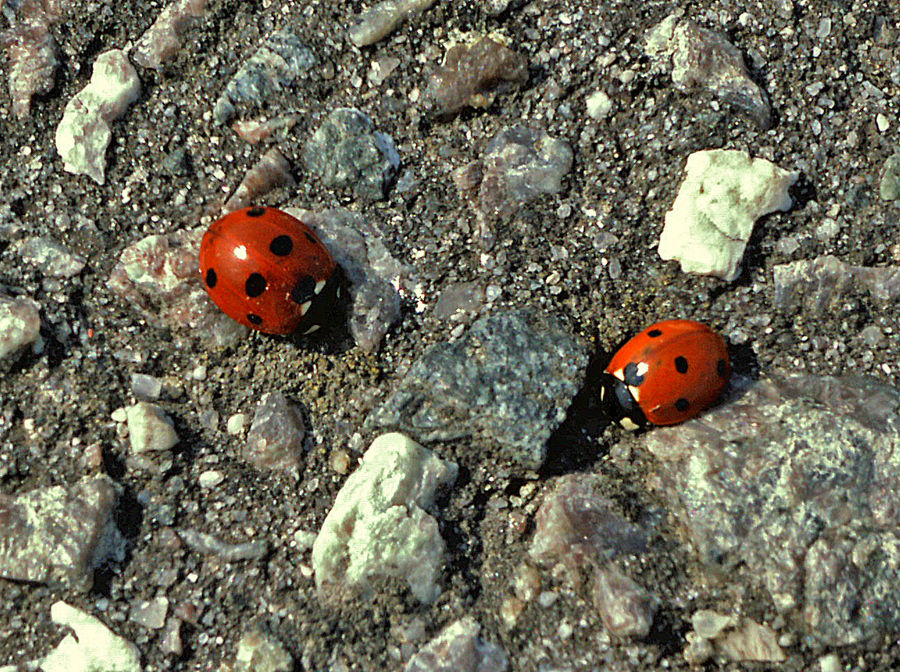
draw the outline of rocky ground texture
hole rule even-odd
[[[900,10],[893,0],[607,1],[387,0],[383,2],[7,0],[0,31],[0,670],[157,670],[553,672],[686,669],[894,670],[900,667],[900,505]],[[252,204],[280,207],[304,218],[333,252],[349,290],[324,329],[309,337],[252,334],[219,312],[205,294],[196,265],[200,235],[220,214]],[[597,377],[613,350],[642,327],[669,317],[705,321],[727,338],[735,374],[721,404],[683,425],[631,434],[609,424],[599,409]]]

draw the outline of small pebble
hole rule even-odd
[[[217,486],[223,482],[225,478],[224,474],[217,470],[206,470],[199,475],[198,480],[199,485],[204,488],[212,488]]]
[[[878,129],[881,133],[885,133],[889,129],[890,125],[889,119],[884,114],[880,113],[876,117],[876,124]]]
[[[553,605],[559,598],[559,593],[552,591],[544,591],[539,595],[538,599],[538,603],[543,607],[549,607]]]
[[[199,365],[195,367],[191,373],[191,376],[194,380],[199,381],[205,380],[207,377],[207,365]]]
[[[247,421],[247,415],[243,413],[238,413],[229,417],[226,424],[226,429],[229,435],[240,435],[245,429]]]

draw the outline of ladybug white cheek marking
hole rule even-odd
[[[629,386],[628,389],[635,402],[639,402],[640,391],[638,387],[634,386]]]
[[[322,290],[326,284],[326,280],[320,280],[320,281],[316,283],[314,290],[314,294],[319,294]]]
[[[248,257],[248,253],[246,245],[240,245],[233,248],[233,253],[236,258],[243,261],[246,261]]]
[[[646,362],[640,362],[637,366],[637,376],[640,377],[644,376],[648,372],[649,368],[649,364]]]

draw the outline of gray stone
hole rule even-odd
[[[391,138],[385,134],[375,130],[371,119],[361,111],[351,108],[339,108],[332,111],[306,144],[303,153],[304,160],[310,172],[318,176],[325,186],[339,188],[352,188],[356,196],[369,200],[379,200],[385,197],[400,164],[400,156]]]
[[[702,417],[677,427],[655,429],[643,437],[644,445],[654,457],[650,480],[671,510],[708,575],[706,579],[762,584],[779,612],[802,623],[807,632],[829,646],[848,645],[900,632],[900,605],[894,597],[900,571],[894,559],[900,552],[900,506],[895,495],[900,489],[900,391],[872,379],[800,376],[785,378],[767,378],[753,384],[736,380],[734,396]]]
[[[227,84],[221,96],[217,99],[213,113],[216,123],[223,124],[232,119],[237,113],[237,105],[244,105],[250,108],[263,105],[268,98],[294,83],[300,76],[316,64],[317,58],[310,48],[302,43],[299,37],[289,29],[282,29],[269,36],[264,43],[247,61]]]
[[[8,72],[9,92],[14,113],[19,120],[27,117],[30,112],[32,96],[51,92],[55,81],[55,72],[59,62],[56,55],[56,45],[49,29],[61,19],[62,3],[43,0],[20,0],[3,4],[3,13],[9,25],[9,30],[0,31],[0,44],[4,45],[9,59]]]
[[[802,309],[816,315],[832,310],[840,303],[848,292],[866,289],[876,302],[886,306],[900,298],[900,266],[876,267],[866,267],[847,264],[830,254],[810,260],[803,260],[777,265],[773,268],[774,290],[774,305],[785,312]]]
[[[506,654],[498,645],[483,641],[479,636],[480,625],[471,618],[464,618],[446,627],[439,636],[428,643],[411,659],[406,667],[404,672],[505,672],[509,666]]]
[[[526,469],[538,469],[544,461],[547,440],[565,417],[568,406],[581,384],[588,358],[586,345],[570,335],[550,315],[537,316],[527,311],[513,311],[488,316],[477,320],[460,340],[435,344],[412,366],[393,394],[369,416],[366,424],[399,429],[423,441],[448,441],[468,437],[499,443],[500,454]]]
[[[268,551],[268,543],[264,540],[231,544],[227,543],[212,535],[200,532],[192,528],[178,530],[178,536],[187,546],[198,552],[217,556],[227,562],[233,562],[245,560],[254,560],[265,556]]]
[[[51,277],[67,278],[77,275],[84,268],[86,261],[84,257],[73,253],[66,247],[49,237],[36,236],[26,238],[15,245],[16,250],[25,261],[34,265],[46,276]]]
[[[719,33],[701,27],[690,19],[676,20],[674,14],[652,29],[647,39],[646,52],[652,57],[661,57],[667,63],[671,57],[672,79],[676,86],[685,93],[698,89],[709,91],[713,96],[732,106],[755,122],[761,130],[767,130],[772,126],[773,120],[772,110],[765,94],[750,76],[740,51]]]
[[[469,199],[475,209],[483,215],[508,220],[518,213],[522,206],[542,195],[559,193],[562,189],[562,179],[571,170],[574,154],[566,141],[553,138],[543,131],[517,126],[499,132],[489,143],[482,158],[454,172],[454,181],[461,194]]]
[[[358,47],[366,46],[376,43],[394,31],[402,22],[419,14],[433,5],[436,0],[384,0],[372,6],[358,17],[355,24],[349,29],[350,40]]]
[[[646,550],[647,534],[622,516],[610,500],[602,494],[603,478],[593,474],[569,474],[558,479],[554,487],[544,496],[535,518],[535,532],[529,551],[534,560],[548,566],[561,562],[573,567],[587,564],[599,567],[620,554],[639,554]]]
[[[883,200],[892,201],[900,199],[900,151],[887,159],[883,167],[879,190],[880,196]]]
[[[132,607],[130,611],[130,620],[143,627],[150,629],[161,629],[165,624],[169,606],[169,600],[164,595],[150,600],[144,601]]]
[[[401,434],[389,433],[378,437],[364,454],[360,466],[344,483],[313,545],[312,560],[317,586],[323,595],[340,597],[357,594],[367,597],[374,596],[376,580],[390,578],[405,580],[412,594],[422,603],[432,603],[441,593],[438,581],[444,563],[445,547],[436,520],[425,511],[432,507],[437,489],[455,482],[458,469],[455,463],[442,461],[430,451]]]
[[[594,604],[605,627],[612,635],[640,639],[646,638],[650,631],[659,602],[645,589],[625,574],[613,564],[608,564],[596,572],[592,589]]]
[[[343,209],[330,210],[317,213],[293,209],[286,210],[311,227],[330,251],[349,284],[350,306],[349,329],[356,343],[367,353],[375,350],[392,324],[400,317],[401,299],[398,289],[408,276],[408,270],[390,254],[384,242],[383,234],[359,214]]]
[[[159,406],[144,401],[140,401],[127,409],[127,422],[132,453],[137,454],[148,452],[163,452],[168,451],[178,443],[179,439],[172,421]]]
[[[124,541],[113,519],[113,511],[118,498],[117,488],[107,476],[84,478],[72,487],[57,486],[34,490],[15,497],[0,494],[0,576],[7,579],[52,584],[79,591],[87,591],[93,585],[93,570],[108,558],[123,559]]]
[[[272,392],[264,395],[256,409],[241,456],[258,469],[298,470],[302,461],[306,431],[302,410],[299,406],[288,400],[282,392]]]
[[[524,56],[487,37],[483,37],[471,44],[457,44],[448,50],[441,65],[430,78],[425,97],[426,101],[438,116],[449,117],[467,107],[485,108],[491,105],[497,95],[525,83],[528,79],[528,63]]]

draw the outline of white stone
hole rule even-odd
[[[140,92],[140,81],[134,68],[121,50],[110,50],[100,55],[95,62],[90,83],[70,100],[66,107],[56,133],[56,143],[57,149],[64,162],[64,169],[75,174],[86,174],[99,184],[104,184],[105,154],[111,138],[110,123],[122,115],[127,107],[136,100]]]
[[[30,345],[33,349],[40,341],[40,322],[39,305],[32,300],[22,297],[15,298],[0,296],[0,362],[20,353]]]
[[[798,179],[799,173],[786,171],[764,159],[753,159],[745,152],[737,150],[706,150],[693,153],[687,159],[686,174],[672,208],[665,216],[665,225],[659,241],[658,252],[663,259],[679,261],[683,272],[710,275],[731,281],[739,275],[742,256],[756,220],[765,214],[790,208],[792,203],[788,190]]]
[[[150,451],[164,451],[168,450],[178,443],[179,438],[170,419],[161,408],[153,404],[141,401],[127,409],[127,423],[132,451],[137,454]]]
[[[423,647],[408,663],[405,672],[435,672],[446,670],[456,672],[503,672],[508,669],[508,660],[503,650],[495,644],[483,641],[479,636],[480,625],[469,616],[448,626],[435,638]]]
[[[882,113],[876,114],[876,124],[879,132],[884,133],[888,130],[890,126],[890,122],[887,116]]]
[[[843,668],[839,656],[836,654],[832,653],[824,656],[819,659],[819,665],[821,672],[842,672]]]
[[[212,488],[218,486],[225,480],[225,476],[221,471],[215,470],[204,470],[198,477],[198,484],[203,488]]]
[[[140,655],[136,646],[109,630],[102,622],[90,615],[60,601],[51,606],[51,618],[56,624],[73,629],[74,634],[67,634],[55,649],[41,659],[27,665],[30,669],[37,668],[45,672],[140,672]]]
[[[610,112],[612,108],[612,102],[609,96],[603,90],[598,90],[593,93],[586,99],[587,111],[588,115],[594,119],[599,119],[607,116]]]
[[[364,454],[359,467],[345,482],[313,545],[312,560],[318,588],[341,584],[369,593],[369,580],[378,577],[396,577],[406,580],[414,596],[424,603],[432,603],[441,592],[437,582],[444,560],[445,546],[436,522],[424,509],[432,506],[437,488],[456,480],[457,464],[440,460],[431,452],[400,433],[390,433],[378,437]]]
[[[237,413],[232,415],[227,419],[226,426],[226,431],[231,435],[240,435],[245,429],[248,417],[245,413]]]
[[[705,609],[697,610],[692,616],[691,620],[694,631],[700,636],[706,639],[714,639],[720,636],[724,630],[734,627],[738,621],[732,616],[724,615],[714,611]]]

